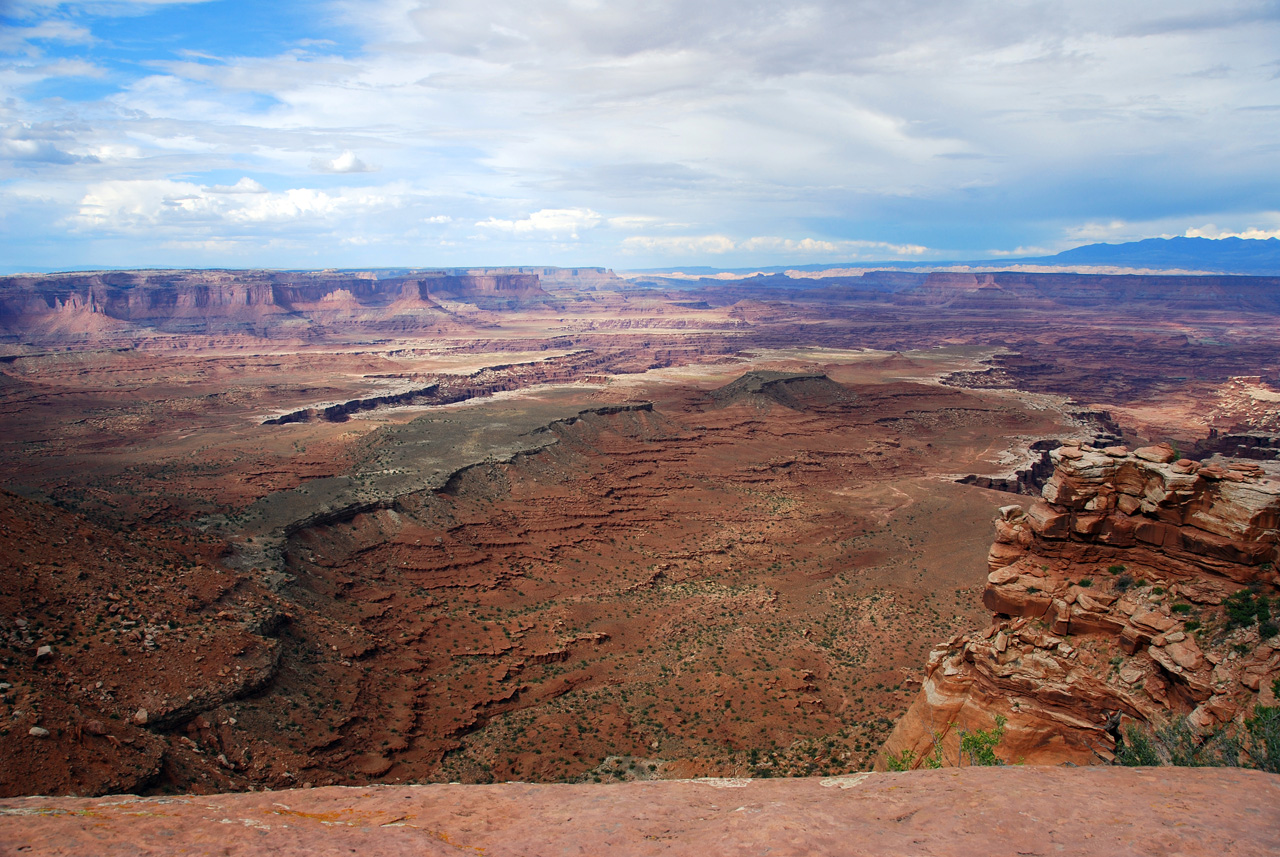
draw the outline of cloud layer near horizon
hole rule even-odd
[[[548,263],[643,267],[670,263],[732,265],[945,258],[1058,250],[1081,243],[1178,234],[1268,236],[1280,230],[1280,6],[1273,2],[1161,3],[906,0],[902,2],[673,2],[374,0],[297,3],[18,0],[0,7],[0,205],[7,266],[50,269],[87,265],[368,266]]]

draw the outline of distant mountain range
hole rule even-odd
[[[841,268],[894,268],[920,270],[963,266],[988,269],[1011,268],[1029,265],[1063,267],[1109,267],[1208,272],[1247,275],[1280,275],[1280,238],[1250,239],[1231,238],[1215,239],[1176,237],[1147,239],[1130,243],[1085,245],[1050,256],[957,261],[937,261],[843,262],[746,268],[717,268],[702,266],[675,266],[634,272],[659,274],[676,271],[693,276],[725,273],[749,275],[756,272],[781,273],[788,270],[817,271]]]
[[[1198,270],[1222,273],[1280,275],[1280,238],[1250,239],[1230,238],[1216,239],[1176,237],[1167,239],[1155,238],[1120,244],[1093,244],[1079,247],[1046,257],[1018,259],[1016,264],[1115,266],[1141,268]]]

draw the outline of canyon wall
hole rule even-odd
[[[396,316],[417,315],[420,323],[437,323],[448,316],[441,302],[459,302],[487,308],[506,308],[547,297],[535,273],[425,272],[383,278],[371,272],[208,271],[134,271],[25,275],[0,278],[0,334],[91,333],[140,327],[166,331],[262,332],[266,327],[346,320],[375,328]]]
[[[976,309],[1016,306],[1026,309],[1053,306],[1064,308],[1091,307],[1157,308],[1161,311],[1190,310],[1275,312],[1280,310],[1280,278],[1236,276],[1113,275],[1005,272],[983,273],[933,272],[922,277],[922,282],[902,295],[904,301]]]
[[[941,744],[943,765],[957,765],[961,733],[992,728],[998,716],[1008,719],[998,753],[1005,762],[1110,764],[1125,723],[1156,723],[1179,714],[1201,733],[1243,721],[1258,703],[1275,705],[1273,681],[1280,677],[1280,638],[1266,608],[1276,588],[1277,524],[1280,519],[1280,484],[1256,464],[1239,461],[1201,463],[1179,458],[1167,444],[1129,452],[1122,447],[1095,448],[1076,441],[1050,452],[1056,471],[1028,511],[1015,504],[1001,508],[982,603],[995,614],[985,631],[957,635],[930,655],[921,692],[886,743],[879,764],[906,754],[917,766]]]

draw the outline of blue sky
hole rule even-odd
[[[168,0],[0,0],[0,270],[59,270],[91,266],[329,267],[542,264],[633,268],[700,264],[724,267],[904,259],[967,259],[1049,253],[1085,243],[1177,235],[1267,237],[1280,235],[1280,3],[1254,0],[1134,2],[1087,0],[815,0],[811,2],[631,0],[312,0],[172,2]]]

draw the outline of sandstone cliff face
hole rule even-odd
[[[1166,445],[1128,451],[1121,447],[1098,449],[1074,441],[1051,453],[1056,471],[1030,509],[1010,505],[1001,509],[983,602],[995,614],[987,630],[958,636],[930,655],[921,693],[887,741],[881,757],[912,751],[918,763],[941,737],[943,764],[958,764],[960,732],[991,728],[998,714],[1009,720],[997,754],[1007,762],[1105,764],[1114,760],[1116,728],[1125,721],[1147,722],[1185,713],[1194,729],[1208,730],[1244,719],[1257,703],[1275,704],[1271,682],[1280,676],[1280,636],[1257,615],[1240,617],[1275,592],[1280,484],[1253,463],[1205,464],[1181,459]]]
[[[413,316],[409,324],[438,325],[447,318],[440,301],[465,303],[488,308],[502,308],[547,296],[534,273],[432,272],[381,278],[368,272],[215,271],[134,271],[12,276],[0,278],[0,335],[33,335],[101,332],[104,326],[138,327],[170,332],[262,332],[287,324],[295,328],[311,325],[353,325],[378,329]]]

